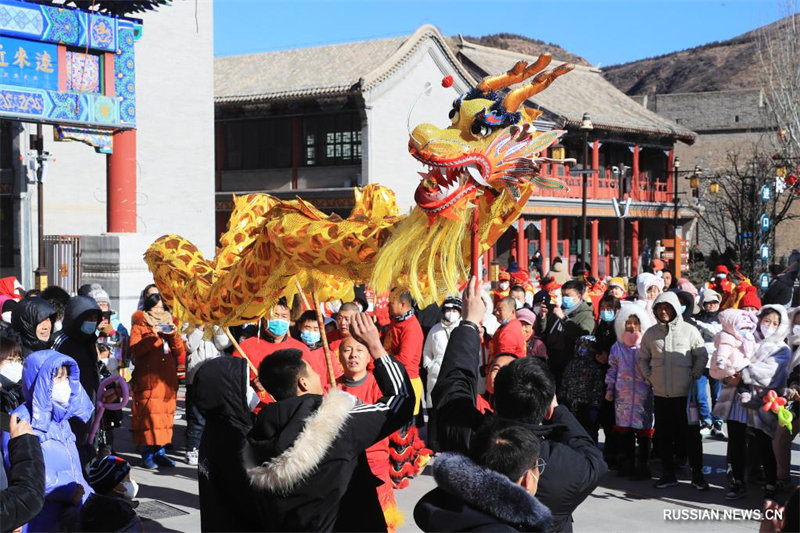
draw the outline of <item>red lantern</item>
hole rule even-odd
[[[448,75],[443,78],[441,83],[444,88],[448,88],[452,86],[454,82],[452,75]]]

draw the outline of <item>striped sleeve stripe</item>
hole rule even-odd
[[[389,396],[388,400],[384,403],[370,404],[364,404],[353,409],[353,412],[364,413],[362,412],[384,411],[389,410],[396,412],[399,408],[402,402],[409,394],[397,365],[400,363],[388,358],[381,358],[378,363],[383,362],[395,390],[396,394]]]

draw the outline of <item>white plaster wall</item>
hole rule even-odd
[[[420,179],[418,173],[424,167],[408,154],[409,129],[407,125],[409,113],[413,106],[411,117],[411,130],[420,122],[428,122],[444,128],[450,124],[448,116],[453,100],[467,89],[436,44],[428,41],[390,78],[365,95],[367,111],[367,140],[365,150],[366,157],[364,163],[365,183],[379,183],[395,191],[401,212],[407,212],[414,204],[413,195]],[[452,75],[457,81],[451,88],[446,89],[441,86],[441,79],[447,75]],[[415,101],[423,91],[426,81],[432,85],[431,95],[420,97],[415,106]]]
[[[213,45],[212,0],[176,0],[169,6],[162,6],[158,11],[141,14],[143,33],[136,45],[137,137],[137,233],[115,239],[86,239],[85,251],[95,255],[83,281],[106,284],[114,305],[122,305],[121,316],[126,321],[142,287],[152,280],[141,257],[148,244],[163,234],[176,233],[186,237],[208,256],[213,256],[215,236],[214,201]],[[45,148],[54,155],[55,161],[50,167],[45,185],[45,234],[64,234],[98,236],[106,233],[106,156],[79,142],[53,142],[52,128],[45,126]],[[30,240],[22,245],[28,249],[33,265],[37,265],[36,185],[28,185],[28,193],[32,198],[29,222]],[[28,132],[35,132],[35,126],[27,125]]]

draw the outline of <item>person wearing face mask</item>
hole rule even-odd
[[[613,404],[615,429],[618,436],[615,443],[617,450],[616,467],[619,474],[642,480],[650,478],[649,460],[651,440],[653,432],[653,391],[638,365],[637,358],[643,333],[652,325],[649,315],[639,305],[627,304],[621,307],[613,323],[618,340],[612,345],[609,357],[609,367],[605,377],[606,388],[605,399]]]
[[[498,275],[498,280],[497,287],[491,291],[493,305],[496,306],[499,301],[505,297],[509,296],[511,275],[508,272],[501,270]]]
[[[509,296],[514,299],[515,303],[515,309],[518,310],[525,308],[530,308],[526,302],[526,297],[527,295],[525,287],[521,285],[513,285],[510,289]]]
[[[18,407],[23,401],[21,386],[22,368],[22,353],[20,345],[10,338],[0,337],[0,410],[4,413],[10,413]]]
[[[618,339],[615,328],[615,319],[621,308],[621,301],[607,290],[598,303],[598,319],[593,334],[596,340],[597,351],[596,356],[596,362],[603,366],[603,376],[607,373],[609,366],[608,360],[611,348]],[[603,430],[605,439],[603,448],[604,458],[609,465],[614,465],[618,456],[616,444],[618,435],[614,430],[614,404],[603,396],[600,406],[599,423]]]
[[[722,309],[725,309],[727,304],[731,303],[730,295],[735,291],[736,287],[729,279],[729,271],[727,266],[720,264],[715,269],[713,279],[707,283],[707,288],[709,288],[720,294],[723,302]]]
[[[240,346],[255,368],[258,368],[264,358],[279,350],[292,348],[300,350],[305,360],[309,360],[309,350],[306,344],[295,339],[289,335],[290,317],[290,311],[284,300],[280,300],[277,304],[271,307],[266,317],[261,319],[259,334],[243,341]],[[272,400],[259,384],[255,373],[251,370],[251,382],[258,391],[259,397],[263,404],[271,403]],[[238,351],[234,351],[232,355],[236,357],[242,357]]]
[[[97,337],[95,333],[101,318],[101,312],[95,300],[87,296],[75,296],[69,300],[64,311],[63,330],[57,334],[53,343],[53,349],[71,357],[76,361],[80,369],[80,377],[82,386],[92,402],[96,403],[100,379],[100,374],[98,368],[98,353],[96,347]],[[92,420],[84,423],[76,419],[70,422],[76,437],[82,465],[87,465],[96,452],[93,443],[88,442],[88,436]]]
[[[51,285],[41,292],[41,297],[50,303],[56,311],[56,316],[53,323],[53,329],[54,333],[60,332],[63,326],[64,313],[67,305],[71,297],[64,289],[56,285]]]
[[[259,531],[260,527],[257,518],[255,498],[242,458],[246,447],[247,435],[253,424],[253,410],[259,403],[258,396],[250,384],[250,372],[245,359],[231,357],[220,357],[209,360],[198,369],[193,381],[194,404],[205,419],[205,426],[200,443],[198,477],[201,531],[206,532],[229,531]]]
[[[688,413],[689,392],[695,387],[695,380],[704,373],[708,357],[704,342],[697,328],[685,323],[680,313],[680,301],[674,292],[667,291],[659,295],[652,304],[657,323],[644,332],[638,356],[638,362],[643,374],[653,387],[654,395],[655,431],[657,435],[662,463],[662,477],[654,484],[655,488],[661,489],[676,486],[678,482],[675,473],[675,450],[686,450],[692,471],[692,486],[701,491],[708,490],[709,486],[702,471],[703,465],[702,441],[699,430],[699,424],[690,424]]]
[[[42,350],[31,354],[24,360],[22,378],[24,402],[12,413],[30,424],[41,445],[45,469],[44,505],[41,512],[27,524],[27,531],[79,531],[79,508],[94,491],[85,480],[73,434],[69,424],[71,418],[76,417],[85,422],[89,420],[94,409],[91,401],[81,385],[78,364],[70,357],[52,350]],[[4,455],[8,462],[7,435],[3,433]]]
[[[731,500],[745,497],[747,489],[745,482],[745,465],[748,457],[756,457],[763,467],[765,476],[764,498],[773,499],[777,490],[777,466],[772,444],[773,439],[779,430],[777,418],[772,412],[762,411],[763,398],[769,390],[783,391],[788,378],[791,351],[784,341],[790,330],[790,322],[785,308],[780,305],[765,305],[758,316],[758,323],[755,333],[756,348],[749,365],[723,380],[723,389],[714,412],[728,422],[728,443],[727,458],[729,469],[728,490],[725,498]],[[748,450],[748,427],[753,431],[755,450]]]
[[[166,309],[160,295],[156,293],[146,297],[144,301],[144,310],[133,313],[130,346],[131,354],[135,361],[132,383],[132,404],[131,423],[134,443],[141,449],[143,468],[174,467],[174,461],[166,455],[165,446],[172,441],[178,387],[177,364],[181,357],[185,358],[185,346],[171,314]]]
[[[12,326],[21,340],[23,358],[28,356],[31,352],[48,349],[52,346],[52,327],[57,311],[45,300],[39,297],[29,297],[20,301],[12,314]]]
[[[720,311],[721,296],[710,288],[706,288],[700,297],[699,303],[701,308],[700,312],[694,316],[695,325],[703,338],[708,352],[710,356],[714,353],[715,349],[714,343],[716,335],[722,328],[718,318]],[[709,357],[704,376],[708,383],[709,395],[711,407],[710,420],[701,420],[701,432],[709,434],[713,438],[725,438],[723,427],[724,421],[713,412],[722,389],[722,382],[710,376],[710,364],[713,357]]]
[[[552,312],[547,312],[542,319],[541,329],[547,347],[549,368],[553,375],[556,385],[557,395],[561,389],[564,370],[574,354],[576,341],[583,336],[591,334],[595,327],[594,314],[592,308],[583,298],[586,286],[581,280],[570,280],[561,286],[562,302],[561,307],[553,307]]]
[[[130,476],[131,468],[128,462],[114,454],[93,459],[87,467],[87,480],[94,491],[87,500],[81,510],[81,531],[91,532],[128,531],[142,531],[142,526],[134,508],[134,504],[139,505],[134,500],[138,492],[138,485]]]
[[[800,420],[800,307],[788,310],[788,320],[792,326],[787,339],[787,343],[792,353],[788,368],[789,373],[784,396],[790,403],[788,407],[793,413],[795,422]],[[800,430],[800,423],[794,422],[791,432],[778,429],[773,440],[773,449],[775,454],[777,466],[777,479],[778,487],[789,487],[791,483],[790,475],[791,447],[792,442]]]
[[[427,374],[426,381],[426,402],[429,428],[427,442],[432,449],[436,450],[436,419],[435,406],[432,401],[431,393],[436,383],[444,354],[451,333],[457,327],[461,320],[462,302],[461,298],[448,296],[441,305],[442,320],[432,327],[424,343],[422,354],[422,365]]]
[[[664,286],[664,281],[659,277],[650,273],[645,272],[638,275],[636,279],[637,293],[636,303],[646,309],[651,316],[652,321],[657,320],[652,310],[654,301],[662,291]]]
[[[8,296],[0,295],[0,310],[2,311],[0,314],[0,337],[8,337],[12,336],[18,339],[18,335],[13,328],[11,324],[13,312],[18,305],[17,301]]]
[[[205,420],[195,404],[194,397],[195,390],[194,379],[199,369],[210,360],[219,357],[231,344],[229,339],[221,329],[214,326],[211,338],[205,339],[206,326],[197,326],[188,336],[185,344],[187,354],[186,401],[185,407],[187,424],[186,429],[186,448],[185,459],[187,464],[195,467],[198,463],[198,450],[205,425]]]
[[[326,392],[331,386],[329,379],[326,359],[321,337],[316,311],[312,310],[307,310],[298,319],[296,323],[298,338],[306,347],[307,351],[304,355],[305,359],[320,376],[323,384],[323,388]],[[337,353],[330,348],[332,356],[331,361],[335,379],[342,375],[342,367],[338,359]],[[337,342],[337,350],[342,341]]]

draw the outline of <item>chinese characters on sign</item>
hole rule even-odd
[[[58,90],[57,45],[53,44],[36,42],[0,36],[0,84],[54,90]]]

